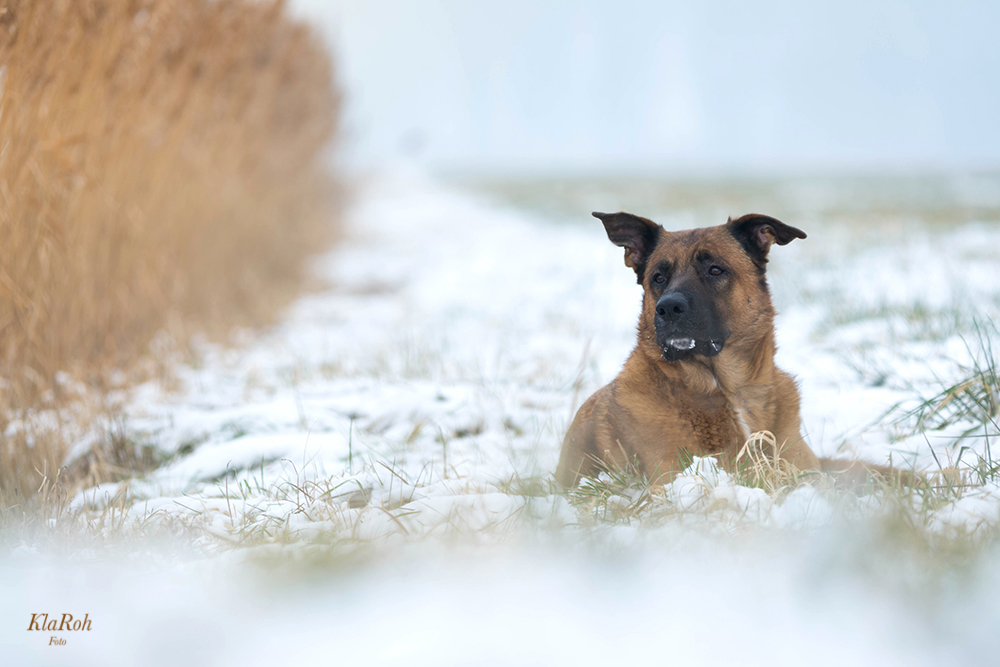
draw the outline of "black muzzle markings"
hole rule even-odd
[[[695,292],[684,290],[671,290],[663,293],[656,302],[655,325],[657,345],[661,348],[663,359],[671,362],[697,355],[709,357],[718,355],[722,350],[729,335],[722,323],[720,315],[710,299],[706,299]]]

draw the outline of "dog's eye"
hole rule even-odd
[[[664,276],[660,273],[658,273],[653,276],[653,282],[659,284],[663,284],[666,280]]]
[[[723,274],[725,270],[718,266],[714,265],[709,268],[709,274],[712,276],[719,276]]]

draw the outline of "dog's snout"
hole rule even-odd
[[[665,318],[670,321],[674,321],[682,318],[690,309],[690,303],[688,298],[682,292],[672,292],[663,295],[658,301],[656,307],[656,311],[659,316]]]

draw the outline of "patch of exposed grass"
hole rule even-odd
[[[994,342],[1000,339],[1000,331],[994,323],[977,322],[973,324],[971,335],[964,339],[972,361],[970,364],[958,364],[957,375],[959,380],[946,383],[942,389],[929,396],[921,396],[914,407],[893,406],[882,418],[904,435],[958,429],[954,442],[958,444],[975,439],[981,440],[990,478],[996,475],[997,470],[991,452],[991,443],[1000,433],[1000,374]]]
[[[584,518],[590,521],[617,522],[623,521],[627,522],[639,516],[652,507],[656,488],[647,475],[643,474],[637,462],[630,462],[623,466],[606,466],[596,478],[582,478],[578,484],[568,491],[569,498]]]

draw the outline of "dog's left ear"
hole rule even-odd
[[[658,240],[663,228],[653,221],[634,215],[622,212],[616,213],[607,213],[595,212],[591,214],[602,221],[610,241],[616,245],[625,248],[625,264],[634,270],[637,276],[637,282],[641,284],[646,264]]]
[[[730,232],[743,246],[754,261],[761,265],[767,262],[768,253],[772,244],[785,245],[797,238],[804,239],[808,236],[803,231],[785,224],[771,217],[758,214],[748,214],[734,220],[730,217],[725,226]]]

